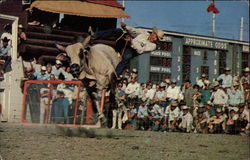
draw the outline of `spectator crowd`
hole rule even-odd
[[[177,86],[177,81],[173,79],[166,79],[162,82],[158,83],[149,82],[145,84],[141,84],[137,82],[137,72],[135,68],[131,72],[127,69],[120,77],[120,82],[118,83],[115,97],[116,103],[112,105],[112,129],[129,129],[142,130],[159,131],[176,132],[215,133],[242,134],[248,133],[250,125],[249,120],[250,99],[249,84],[249,68],[244,68],[242,77],[231,77],[229,68],[225,68],[225,72],[218,77],[214,82],[210,82],[205,74],[202,74],[200,79],[194,85],[187,79],[182,86]]]

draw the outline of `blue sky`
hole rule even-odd
[[[212,36],[212,13],[208,13],[206,10],[209,5],[211,1],[145,1],[125,1],[126,13],[128,13],[131,18],[125,19],[125,23],[131,26],[138,27],[148,27],[150,28],[156,26],[157,28],[169,31],[173,31],[187,33],[210,36]],[[215,1],[216,7],[221,12],[216,15],[216,28],[215,37],[231,39],[239,40],[240,28],[240,18],[244,16],[244,32],[243,41],[249,41],[249,4],[245,1],[227,1]],[[122,3],[121,1],[118,2]]]

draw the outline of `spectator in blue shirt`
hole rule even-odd
[[[36,80],[48,80],[49,79],[49,75],[46,73],[47,69],[46,66],[42,66],[41,69],[41,71],[39,72],[35,72],[34,75],[36,78]]]

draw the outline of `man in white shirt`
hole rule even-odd
[[[217,79],[217,81],[221,82],[222,86],[225,86],[223,87],[228,88],[232,86],[232,75],[231,77],[230,72],[231,70],[227,67],[226,67],[223,74],[220,75]]]
[[[172,80],[171,85],[167,88],[166,93],[167,91],[166,95],[167,93],[167,98],[171,100],[176,100],[181,101],[179,100],[183,99],[183,95],[182,94],[179,86],[176,86],[176,80]]]
[[[189,111],[189,107],[187,106],[183,106],[182,108],[183,112],[181,116],[180,115],[181,123],[180,121],[179,127],[182,131],[187,132],[191,132],[191,131],[193,127],[193,117]]]
[[[177,101],[173,100],[172,100],[170,104],[166,109],[165,114],[165,122],[167,122],[168,126],[170,131],[175,131],[178,125],[178,121],[180,114],[180,108],[179,110]]]
[[[128,103],[132,103],[133,106],[135,107],[135,106],[138,101],[138,98],[140,86],[139,82],[138,84],[136,79],[131,79],[131,81],[128,85],[125,90],[126,96],[127,94],[127,99]]]
[[[228,100],[228,96],[222,88],[220,88],[219,83],[220,82],[215,81],[214,84],[214,91],[213,91],[211,96],[211,100],[215,106],[219,107],[223,107],[227,104]]]
[[[202,74],[200,79],[198,80],[197,81],[197,85],[202,89],[206,88],[205,87],[206,75],[207,74]]]

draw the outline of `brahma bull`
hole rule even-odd
[[[99,119],[104,118],[103,114],[100,109],[100,105],[101,93],[102,90],[107,88],[111,82],[115,74],[116,76],[115,69],[121,60],[120,55],[111,47],[107,45],[103,44],[97,44],[92,46],[88,46],[90,39],[90,35],[81,43],[79,42],[75,44],[65,47],[58,45],[56,45],[58,49],[66,52],[71,59],[71,65],[77,66],[78,64],[80,67],[80,72],[77,78],[83,81],[87,79],[92,80],[96,82],[96,88],[95,92],[88,92],[88,87],[92,87],[94,83],[91,83],[86,86],[86,93],[82,98],[84,102],[87,96],[87,94],[91,94],[92,99],[97,109],[99,115]]]

